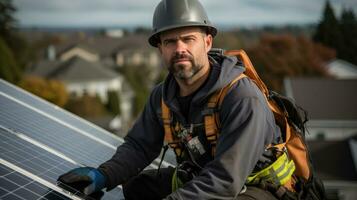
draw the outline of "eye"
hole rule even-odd
[[[182,40],[186,43],[189,43],[195,41],[195,38],[191,37],[186,37]]]
[[[170,45],[171,45],[177,42],[176,41],[175,39],[168,39],[163,41],[163,45],[167,46]]]

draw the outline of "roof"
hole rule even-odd
[[[48,74],[48,78],[52,78],[57,79],[64,81],[70,82],[85,81],[104,80],[113,79],[119,76],[117,73],[109,69],[104,66],[99,62],[89,62],[78,57],[74,57],[67,61],[57,67],[57,69]]]
[[[284,83],[286,94],[295,100],[298,105],[308,111],[309,118],[313,120],[357,120],[357,79],[342,79],[312,78],[287,78]]]
[[[72,44],[62,47],[64,48],[60,50],[62,51],[57,52],[57,56],[60,55],[61,55],[75,48],[79,48],[84,50],[92,54],[98,54],[98,51],[96,50],[92,47],[84,43],[78,43],[76,44]]]
[[[33,65],[34,66],[27,70],[27,74],[32,75],[40,76],[41,77],[58,79],[64,81],[70,82],[104,80],[113,79],[119,76],[115,71],[110,69],[100,62],[90,62],[85,60],[78,57],[74,57],[65,62],[59,61],[41,61],[37,64]]]
[[[120,45],[119,45],[114,49],[114,53],[116,53],[120,51],[130,51],[134,50],[147,51],[156,51],[155,48],[151,47],[148,42],[147,40],[148,36],[143,34],[139,34],[141,35],[130,35],[122,38]]]
[[[326,65],[329,74],[338,78],[357,78],[357,66],[344,60],[339,59],[335,59]]]
[[[310,151],[313,163],[314,168],[320,178],[324,180],[345,181],[357,181],[357,177],[356,162],[357,151],[356,147],[357,143],[357,137],[356,137],[341,141],[321,141],[317,140],[311,141],[307,141]]]
[[[124,38],[116,38],[101,36],[103,37],[94,37],[87,40],[85,42],[87,45],[96,50],[101,57],[111,57],[115,53],[115,49],[122,43],[123,39]]]
[[[81,48],[91,53],[97,54],[103,57],[110,57],[114,55],[118,51],[126,49],[135,50],[155,50],[151,47],[150,47],[147,41],[148,36],[143,34],[136,34],[134,35],[130,35],[120,38],[115,38],[103,36],[89,37],[85,39],[77,41],[73,41],[56,46],[57,56],[62,54],[71,49],[75,47]]]
[[[57,60],[59,61],[42,60],[40,61],[26,69],[26,73],[30,75],[38,76],[43,77],[47,77],[52,71],[56,70],[59,65],[64,62]]]

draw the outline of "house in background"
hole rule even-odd
[[[68,92],[72,98],[81,97],[85,94],[92,96],[98,96],[104,104],[108,102],[108,91],[115,91],[120,93],[120,106],[122,113],[120,118],[103,118],[89,119],[94,123],[114,132],[118,132],[120,130],[127,130],[127,124],[131,121],[133,110],[132,100],[134,96],[132,92],[124,92],[130,90],[130,86],[125,81],[123,76],[105,66],[100,62],[96,62],[85,60],[80,57],[73,57],[65,61],[59,61],[57,60],[53,61],[43,60],[29,68],[28,67],[27,75],[37,76],[45,78],[59,80],[64,83]],[[115,126],[110,126],[110,123],[117,125]]]
[[[71,96],[76,97],[81,97],[85,93],[86,93],[92,96],[99,96],[103,103],[107,102],[107,91],[121,91],[123,82],[123,77],[115,72],[105,67],[99,62],[90,62],[79,57],[74,57],[64,62],[58,61],[44,61],[40,62],[33,67],[28,70],[27,74],[29,75],[38,76],[50,79],[54,79],[62,81],[66,86],[67,90]]]
[[[149,69],[147,74],[148,82],[155,82],[161,71],[161,60],[156,49],[149,46],[147,39],[147,35],[143,34],[135,34],[116,38],[104,36],[93,36],[77,38],[56,46],[49,45],[47,49],[42,52],[43,59],[30,68],[39,68],[36,73],[47,73],[48,70],[53,70],[51,66],[56,65],[59,63],[66,63],[75,58],[80,58],[81,62],[88,62],[89,65],[95,65],[100,67],[109,69],[112,71],[119,71],[119,69],[125,66],[133,66],[146,67]],[[76,86],[72,84],[73,87],[69,88],[71,92],[75,90],[77,94],[82,87],[83,86]],[[90,87],[91,91],[93,91],[93,87]],[[47,64],[49,67],[45,68]]]
[[[357,79],[336,79],[314,78],[286,78],[284,82],[285,92],[287,96],[295,100],[296,103],[308,112],[309,120],[307,124],[308,130],[307,139],[341,140],[357,134]]]
[[[99,54],[95,51],[93,50],[89,47],[83,44],[75,44],[77,45],[72,45],[67,48],[68,49],[63,50],[63,52],[59,52],[57,56],[58,57],[57,59],[63,62],[67,61],[72,58],[74,57],[78,57],[81,58],[90,62],[95,62],[99,61]],[[51,47],[52,46],[48,47],[51,48]],[[53,45],[52,48],[54,48]]]
[[[154,69],[160,67],[161,61],[157,50],[149,45],[147,41],[147,35],[143,34],[134,34],[123,37],[117,38],[102,36],[93,36],[80,39],[75,39],[56,46],[50,45],[46,50],[42,52],[43,58],[47,60],[58,60],[65,61],[73,57],[80,57],[83,59],[90,61],[100,61],[107,66],[114,68],[119,68],[125,66],[131,66],[133,65],[138,66],[145,65]]]
[[[149,68],[147,76],[150,83],[155,81],[161,70],[160,58],[156,49],[149,46],[147,42],[147,35],[141,34],[134,34],[123,37],[108,37],[110,36],[104,35],[89,36],[83,35],[80,37],[72,37],[58,45],[50,45],[40,53],[44,58],[28,68],[27,75],[34,75],[46,78],[57,79],[65,83],[67,90],[72,97],[80,97],[84,94],[88,94],[92,96],[99,96],[104,104],[108,98],[108,91],[118,91],[120,94],[120,102],[121,116],[117,116],[111,123],[107,120],[95,119],[93,121],[104,125],[110,129],[121,126],[123,131],[127,129],[126,125],[133,120],[133,99],[135,95],[127,81],[125,81],[125,77],[118,72],[124,66],[144,66]]]
[[[152,47],[148,44],[146,35],[132,35],[124,38],[118,46],[113,50],[115,57],[115,62],[118,67],[121,67],[127,65],[146,65],[154,68],[160,66],[160,58],[157,49]]]

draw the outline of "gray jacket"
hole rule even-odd
[[[266,146],[279,140],[280,131],[268,106],[264,97],[255,84],[248,78],[242,78],[226,94],[219,112],[221,127],[220,135],[218,139],[215,158],[205,165],[200,174],[187,183],[181,188],[169,195],[166,199],[233,199],[238,195],[244,184],[246,179],[253,170],[258,161],[263,158],[263,154]],[[214,58],[210,57],[211,65],[211,71],[208,79],[204,86],[196,93],[191,102],[189,116],[186,120],[181,113],[175,93],[178,86],[173,76],[169,74],[164,83],[160,84],[154,88],[142,113],[133,127],[125,138],[125,143],[119,147],[112,159],[102,164],[99,168],[108,177],[107,188],[110,189],[125,182],[133,176],[138,174],[158,156],[163,145],[164,131],[161,116],[161,99],[163,99],[177,119],[184,124],[194,124],[203,123],[203,117],[202,113],[209,96],[229,83],[240,74],[244,72],[244,69],[235,57],[218,56]]]

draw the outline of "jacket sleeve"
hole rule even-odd
[[[100,165],[98,169],[106,175],[107,179],[106,186],[108,191],[116,186],[125,182],[133,176],[135,176],[151,163],[159,154],[163,144],[164,132],[163,127],[160,123],[157,115],[157,111],[160,107],[161,97],[161,87],[157,86],[153,91],[142,113],[124,139],[125,141],[122,145],[117,148],[116,152],[111,159]]]
[[[275,124],[274,118],[264,98],[257,87],[252,84],[250,80],[244,78],[237,83],[227,94],[223,102],[220,112],[221,131],[218,140],[215,158],[204,167],[200,174],[182,187],[167,197],[167,199],[235,199],[244,185],[246,179],[253,170],[257,162],[262,155],[266,146],[272,142],[274,137],[274,132],[278,131]]]

